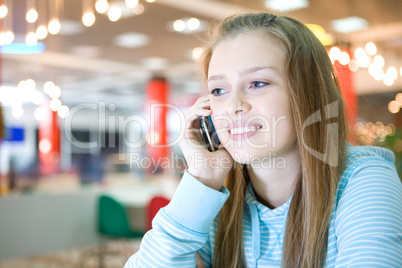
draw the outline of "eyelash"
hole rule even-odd
[[[221,94],[217,95],[216,92],[219,90],[225,90],[221,88],[216,88],[211,91],[211,95],[218,96]]]
[[[270,84],[271,83],[259,81],[253,81],[252,83],[251,81],[251,86],[249,88],[259,89],[260,88]],[[221,94],[217,94],[217,91],[220,90],[225,90],[221,88],[216,88],[212,90],[210,94],[216,96],[222,95]],[[263,84],[259,86],[257,86],[255,85],[258,84]]]
[[[267,85],[269,85],[269,83],[267,82],[258,81],[255,81],[251,82],[251,88],[259,88],[263,87]],[[258,84],[256,83],[260,83],[264,85],[259,86],[255,86],[255,84]]]

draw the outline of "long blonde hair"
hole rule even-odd
[[[201,61],[205,82],[208,76],[209,63],[216,45],[221,41],[251,31],[257,31],[277,39],[286,53],[285,70],[288,84],[287,88],[294,121],[301,164],[300,176],[295,186],[287,218],[283,247],[282,266],[291,268],[298,267],[323,267],[326,258],[328,238],[328,228],[336,191],[340,175],[344,168],[346,139],[347,135],[346,112],[334,69],[326,51],[319,41],[305,25],[298,21],[287,17],[277,17],[273,14],[263,13],[237,15],[227,18],[219,25],[203,55]],[[218,228],[215,239],[213,263],[214,267],[246,267],[245,255],[243,245],[243,213],[245,198],[245,193],[249,179],[245,166],[236,163],[225,179],[225,185],[231,193],[229,198],[220,212]],[[335,137],[329,137],[328,132],[326,118],[335,118],[337,122],[332,122],[332,131]],[[306,125],[311,116],[318,116],[320,120]],[[325,153],[312,155],[312,152],[321,152]]]

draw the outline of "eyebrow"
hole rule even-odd
[[[239,72],[240,75],[242,76],[250,74],[264,69],[272,69],[276,71],[277,71],[277,68],[275,67],[255,67],[247,69],[246,69]],[[217,80],[222,80],[226,77],[223,75],[215,75],[208,78],[208,81]]]

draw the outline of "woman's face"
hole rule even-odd
[[[210,94],[210,102],[212,113],[212,118],[220,140],[236,162],[247,164],[252,161],[279,156],[287,151],[296,139],[294,124],[286,88],[286,80],[284,67],[285,61],[285,54],[278,42],[271,37],[255,31],[223,40],[215,47],[210,63],[208,73],[208,87]]]

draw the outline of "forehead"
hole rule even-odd
[[[213,51],[209,66],[209,75],[218,72],[222,72],[230,70],[234,68],[244,68],[242,69],[252,68],[258,66],[267,66],[267,65],[278,68],[280,70],[284,70],[285,58],[285,51],[281,43],[271,35],[260,31],[254,31],[246,33],[242,33],[235,36],[227,38],[218,43]]]

